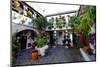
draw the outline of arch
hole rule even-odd
[[[16,35],[16,36],[21,33],[24,32],[28,33],[27,32],[29,31],[32,32],[37,36],[39,36],[39,32],[37,30],[33,29],[24,29],[22,30],[17,32]]]
[[[27,49],[32,48],[32,43],[29,47],[28,45],[29,45],[28,41],[30,40],[27,38],[31,37],[32,41],[36,40],[34,39],[38,37],[38,35],[37,31],[32,30],[28,29],[24,29],[26,30],[22,30],[16,33],[15,38],[16,36],[16,42],[20,45],[20,49]],[[30,33],[31,31],[31,35]],[[23,36],[23,34],[24,34],[24,35]],[[30,35],[29,36],[29,34],[30,34]]]
[[[12,23],[12,35],[16,33],[18,33],[25,30],[30,30],[36,33],[38,37],[39,33],[38,30],[32,27],[20,24],[14,23]]]

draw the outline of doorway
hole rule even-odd
[[[57,31],[56,34],[57,41],[57,45],[63,45],[64,36],[63,31]]]
[[[20,41],[21,46],[21,50],[24,49],[26,49],[27,40],[27,36],[22,36],[19,41]]]
[[[31,47],[32,49],[32,43],[31,46],[28,46],[28,34],[30,31],[30,36],[32,40],[36,40],[34,39],[38,36],[37,35],[34,31],[30,30],[25,30],[18,32],[16,35],[16,39],[17,43],[22,51],[22,49],[28,49],[26,48]]]

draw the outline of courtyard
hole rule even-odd
[[[32,60],[31,55],[33,49],[23,50],[18,53],[18,56],[17,61],[15,65],[31,65],[46,64],[61,63],[66,63],[79,62],[83,62],[84,60],[84,59],[81,54],[79,50],[80,49],[72,48],[66,48],[62,46],[58,46],[54,48],[53,47],[49,49],[48,54],[45,56],[44,56],[37,60],[36,61]]]
[[[59,3],[49,3],[49,4],[46,2],[34,2],[36,3],[29,1],[30,2],[24,1],[22,1],[12,0],[12,16],[11,20],[12,20],[11,24],[12,32],[11,30],[12,39],[11,48],[12,46],[11,55],[12,65],[16,66],[29,65],[49,64],[60,63],[72,63],[76,62],[95,61],[96,59],[96,6],[86,5],[65,4]],[[57,7],[54,7],[55,6]]]

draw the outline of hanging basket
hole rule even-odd
[[[31,15],[32,15],[32,13],[29,9],[28,14]]]
[[[14,1],[14,5],[15,7],[19,7],[20,5],[21,4],[17,1]]]

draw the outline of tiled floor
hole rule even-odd
[[[79,49],[71,48],[57,47],[55,48],[50,48],[47,56],[42,57],[38,60],[36,61],[32,61],[31,56],[32,49],[24,50],[18,53],[18,57],[17,60],[16,65],[21,65],[34,64],[32,65],[37,64],[44,64],[53,63],[57,63],[70,62],[84,61],[83,58],[80,53]]]

